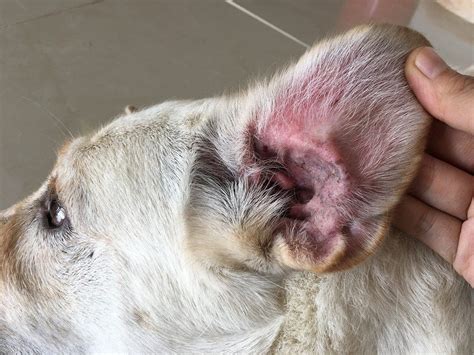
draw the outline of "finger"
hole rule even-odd
[[[471,174],[474,174],[474,136],[462,131],[454,129],[440,121],[436,120],[433,123],[428,141],[427,151],[432,155],[453,165]]]
[[[471,175],[459,169],[429,155],[424,154],[420,170],[410,189],[410,194],[429,205],[461,220],[467,220],[467,212],[474,194],[474,177]]]
[[[410,196],[406,196],[398,207],[396,211],[394,222],[395,226],[409,235],[415,237],[423,242],[447,261],[452,264],[456,253],[462,222],[454,217],[433,208],[415,198]]]
[[[470,206],[468,210],[468,220],[463,223],[458,247],[456,256],[453,265],[458,272],[469,282],[472,287],[474,287],[474,198],[473,196]]]
[[[463,223],[459,240],[459,243],[453,265],[456,271],[461,275],[469,282],[472,287],[474,287],[474,218],[472,218],[467,221]],[[472,205],[474,207],[474,199]]]
[[[434,116],[452,127],[469,133],[474,135],[474,78],[462,75],[449,68],[443,60],[429,47],[422,47],[413,51],[408,58],[405,69],[405,73],[408,81],[413,91],[424,108]]]

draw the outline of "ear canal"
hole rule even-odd
[[[429,117],[416,101],[407,84],[404,74],[404,63],[409,51],[428,42],[418,33],[397,26],[379,25],[359,28],[346,34],[324,42],[311,50],[295,65],[272,80],[266,89],[259,89],[258,97],[272,105],[255,103],[255,118],[250,129],[259,143],[254,154],[257,165],[266,159],[277,160],[282,164],[285,178],[295,197],[288,207],[288,215],[275,232],[274,253],[281,263],[291,268],[323,272],[341,270],[356,264],[372,254],[389,228],[391,211],[414,176],[420,160],[429,123]]]

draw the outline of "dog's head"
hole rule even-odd
[[[403,74],[404,60],[411,49],[427,43],[419,34],[394,26],[363,27],[317,45],[287,70],[237,96],[190,102],[169,102],[138,112],[129,112],[95,134],[69,142],[59,151],[57,164],[40,190],[0,215],[0,350],[34,351],[141,350],[195,350],[238,349],[265,349],[278,329],[280,310],[278,284],[290,270],[333,271],[345,269],[371,255],[389,226],[390,213],[414,175],[422,150],[429,119],[409,90]]]

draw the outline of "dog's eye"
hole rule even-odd
[[[46,216],[49,228],[54,229],[58,228],[64,225],[67,218],[66,211],[61,205],[57,199],[58,198],[52,198],[49,202],[47,207]]]

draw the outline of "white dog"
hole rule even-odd
[[[430,120],[409,89],[402,70],[409,51],[428,42],[416,32],[394,26],[364,26],[316,45],[290,68],[238,95],[195,101],[168,102],[140,111],[133,109],[93,135],[73,140],[61,149],[56,167],[39,191],[0,215],[0,352],[32,353],[125,352],[186,353],[193,352],[246,353],[284,352],[351,353],[379,353],[435,352],[470,353],[471,325],[470,289],[447,264],[418,242],[390,231],[391,212],[417,171]]]

